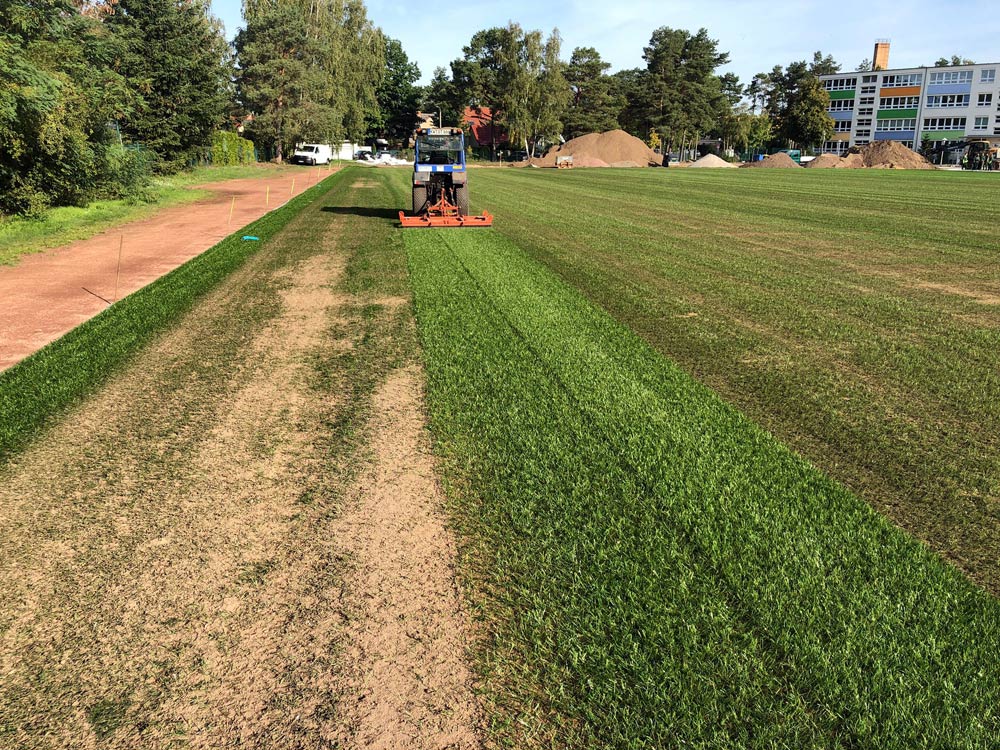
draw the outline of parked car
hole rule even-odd
[[[308,165],[327,164],[332,160],[333,154],[331,146],[324,144],[299,144],[290,159],[290,162],[294,164],[304,164]]]

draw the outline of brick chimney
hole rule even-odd
[[[884,70],[888,69],[889,63],[890,40],[885,39],[876,40],[872,60],[872,70]]]

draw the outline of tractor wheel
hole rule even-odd
[[[413,215],[417,216],[422,214],[425,210],[427,205],[427,187],[422,185],[419,186],[415,185],[412,189],[412,201]]]
[[[456,202],[460,216],[469,216],[469,193],[467,185],[459,185],[455,187]]]

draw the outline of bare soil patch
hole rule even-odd
[[[56,249],[24,257],[16,266],[0,266],[0,299],[5,300],[0,312],[0,370],[5,369],[107,308],[110,303],[140,289],[215,244],[233,232],[287,201],[330,173],[325,167],[316,167],[291,175],[230,180],[197,186],[214,192],[212,197],[196,203],[168,208],[149,218],[119,226],[91,238]],[[118,260],[121,248],[120,274]]]
[[[375,396],[372,422],[373,463],[360,477],[333,534],[353,563],[346,577],[348,622],[345,631],[341,693],[353,697],[343,704],[341,746],[349,748],[477,748],[477,706],[465,654],[469,641],[466,613],[454,580],[455,547],[442,518],[443,497],[434,480],[434,466],[423,424],[420,371],[413,366],[394,372]]]
[[[363,323],[376,315],[399,321],[409,315],[400,297],[345,295],[337,289],[347,263],[345,217],[314,209],[243,266],[106,386],[0,471],[0,683],[0,745],[21,748],[333,748],[346,741],[360,747],[477,747],[474,702],[463,657],[468,637],[451,570],[452,546],[437,510],[440,504],[424,439],[419,370],[407,367],[389,379],[375,400],[370,451],[365,430],[337,433],[356,405],[349,379],[374,356]]]

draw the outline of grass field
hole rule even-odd
[[[497,215],[498,230],[672,360],[958,566],[995,594],[1000,594],[1000,324],[1000,265],[997,261],[998,226],[988,207],[1000,200],[997,175],[877,171],[769,172],[718,170],[632,173],[581,171],[554,176],[532,170],[484,170],[475,174],[473,195]]]
[[[359,703],[338,681],[338,634],[358,613],[344,613],[339,580],[350,566],[337,545],[335,520],[351,480],[365,463],[372,395],[390,373],[425,362],[427,415],[460,551],[458,575],[477,622],[474,649],[488,742],[498,747],[993,748],[1000,740],[1000,555],[998,551],[998,271],[991,218],[976,206],[995,203],[1000,186],[990,175],[652,170],[475,170],[472,203],[497,215],[494,230],[395,230],[395,212],[410,201],[406,170],[346,169],[271,219],[252,255],[226,243],[131,299],[117,316],[104,316],[0,376],[7,459],[0,464],[1,599],[0,744],[28,747],[90,745],[167,747],[178,743],[264,747],[340,742],[340,706]]]
[[[1000,740],[1000,696],[983,693],[999,678],[1000,606],[869,508],[875,505],[995,593],[998,581],[998,291],[994,228],[977,206],[995,200],[1000,184],[964,175],[603,172],[546,173],[478,171],[473,195],[498,217],[494,233],[413,233],[406,236],[426,357],[432,425],[448,465],[468,547],[466,572],[493,624],[481,666],[495,702],[494,730],[511,745],[755,747],[987,747]],[[672,359],[859,495],[841,488],[687,377]],[[577,296],[577,290],[618,319],[617,324]]]
[[[341,725],[343,623],[364,620],[344,597],[351,564],[335,525],[359,471],[368,466],[367,428],[374,392],[387,376],[414,361],[416,342],[404,254],[391,224],[371,221],[357,206],[379,206],[385,195],[355,188],[339,173],[252,225],[262,241],[251,244],[229,239],[0,376],[0,424],[4,425],[0,477],[0,748],[344,747],[353,729]]]

